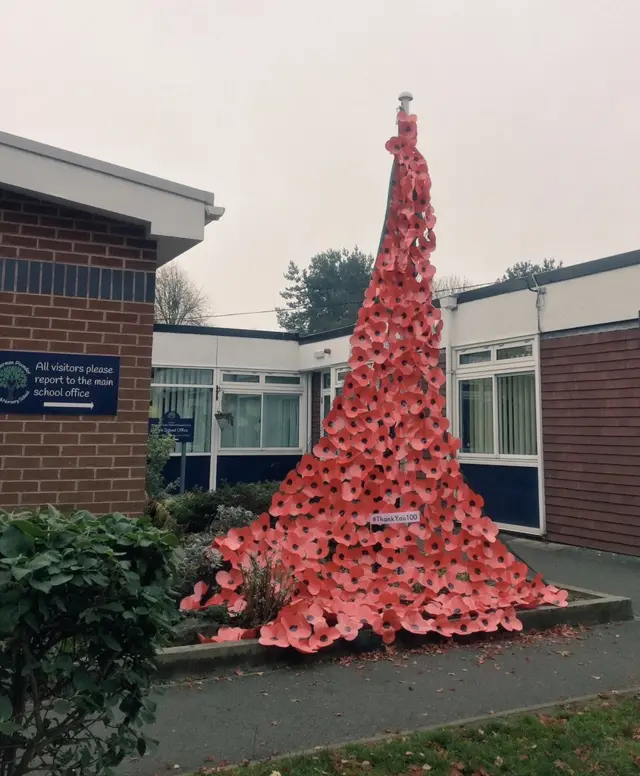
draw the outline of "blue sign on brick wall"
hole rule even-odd
[[[113,416],[117,414],[120,358],[109,356],[30,352],[25,351],[0,351],[0,413],[86,415]]]

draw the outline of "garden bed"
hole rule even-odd
[[[256,640],[210,644],[196,644],[171,647],[161,651],[159,658],[159,671],[161,679],[212,674],[231,669],[243,670],[294,665],[382,648],[381,640],[372,633],[362,631],[354,642],[341,641],[315,655],[302,655],[294,650],[263,646]],[[631,599],[553,583],[571,593],[567,607],[543,606],[539,608],[517,612],[525,630],[546,630],[560,625],[581,626],[629,620],[633,618]],[[396,645],[408,647],[443,639],[435,635],[419,636],[402,631],[398,633]]]

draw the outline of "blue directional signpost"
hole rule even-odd
[[[1,350],[0,355],[0,412],[16,414],[48,414],[113,416],[117,415],[120,358],[109,356],[74,354],[44,353],[25,351]]]
[[[180,493],[184,493],[186,484],[186,444],[194,441],[194,418],[182,418],[176,411],[169,411],[164,413],[161,419],[150,419],[149,424],[149,428],[159,423],[163,432],[175,438],[177,442],[181,443],[180,480]]]

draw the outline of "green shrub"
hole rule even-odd
[[[273,496],[279,488],[280,483],[273,481],[265,481],[253,483],[238,483],[234,485],[224,484],[215,491],[194,490],[169,499],[166,505],[171,515],[181,529],[185,532],[201,532],[207,530],[216,517],[219,507],[240,507],[256,516],[268,510]]]
[[[221,501],[218,491],[206,491],[197,489],[171,498],[164,504],[179,528],[186,533],[201,533],[208,530],[216,514]]]
[[[164,475],[164,469],[170,458],[171,454],[174,450],[176,443],[174,438],[162,432],[159,424],[154,424],[151,429],[148,437],[147,450],[146,489],[148,498],[152,500],[162,499],[166,497],[168,488]]]
[[[64,516],[51,506],[45,511],[8,514],[0,511],[0,775],[21,776],[34,771],[56,776],[108,774],[129,753],[144,754],[148,743],[141,726],[154,720],[154,705],[148,698],[157,648],[168,641],[177,615],[173,592],[175,536],[152,527],[148,522],[115,514],[97,518],[83,511]]]
[[[242,507],[258,515],[270,509],[272,498],[281,485],[280,481],[262,481],[250,483],[238,483],[234,485],[223,484],[217,491],[220,495],[221,503],[226,506],[235,506]]]

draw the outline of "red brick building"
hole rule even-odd
[[[53,504],[86,508],[99,514],[114,511],[137,514],[143,507],[156,269],[202,240],[206,224],[221,217],[223,210],[214,206],[213,195],[6,134],[0,133],[0,370],[6,377],[0,380],[0,508]],[[115,376],[105,380],[97,364],[106,364]],[[43,376],[49,369],[66,371],[64,376]],[[71,400],[85,396],[86,402]]]

